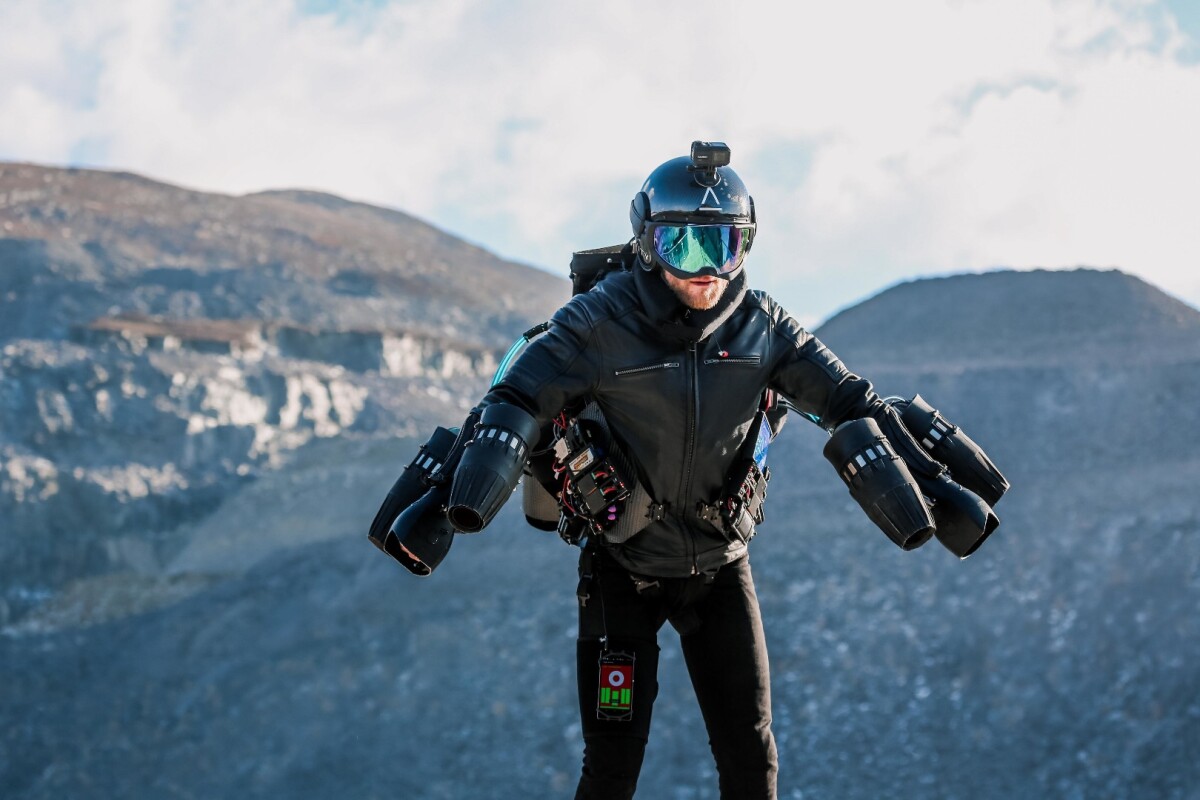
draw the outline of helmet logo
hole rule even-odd
[[[723,211],[721,204],[712,187],[707,187],[698,210],[708,210]],[[709,198],[712,197],[712,205],[709,205]]]

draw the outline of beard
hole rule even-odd
[[[664,280],[680,302],[686,307],[692,310],[701,311],[713,308],[719,301],[729,284],[728,280],[717,278],[704,282],[693,279],[685,280],[677,278],[664,270],[662,274]]]

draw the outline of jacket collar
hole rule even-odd
[[[656,270],[649,272],[636,265],[633,269],[637,291],[644,310],[665,338],[685,342],[698,342],[704,340],[719,328],[732,314],[741,303],[747,290],[747,284],[744,267],[733,277],[717,304],[711,309],[699,311],[686,308],[678,299]]]

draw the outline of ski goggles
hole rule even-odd
[[[685,275],[695,275],[704,272],[721,276],[728,275],[738,269],[753,237],[753,227],[748,225],[716,224],[683,225],[678,224],[656,223],[652,225],[652,244],[655,255],[666,266]]]

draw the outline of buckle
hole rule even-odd
[[[721,520],[722,516],[720,507],[716,505],[711,505],[702,501],[697,503],[696,512],[699,518],[709,522],[717,522]]]

